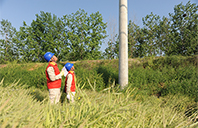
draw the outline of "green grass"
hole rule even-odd
[[[48,92],[33,88],[25,89],[21,86],[16,85],[19,83],[14,83],[2,88],[3,83],[4,84],[2,80],[0,87],[1,98],[0,99],[0,127],[3,128],[15,127],[22,128],[26,127],[30,128],[41,127],[45,128],[66,127],[78,127],[82,128],[97,127],[130,127],[161,128],[165,127],[170,128],[177,127],[179,128],[192,125],[195,123],[195,118],[198,114],[197,115],[198,104],[192,101],[189,97],[180,95],[171,95],[163,97],[158,98],[155,96],[146,96],[139,93],[138,89],[134,88],[128,88],[123,91],[116,91],[116,88],[111,87],[105,89],[100,92],[96,92],[93,85],[89,84],[94,88],[91,90],[85,90],[82,86],[78,85],[76,99],[75,103],[70,103],[70,104],[65,101],[56,105],[50,105],[48,99]],[[64,99],[65,94],[62,94],[62,99]]]
[[[129,59],[129,65],[128,78],[129,84],[127,85],[133,88],[137,88],[143,92],[142,94],[150,96],[151,95],[155,95],[166,96],[170,94],[174,95],[178,93],[188,96],[198,102],[197,92],[198,94],[198,80],[197,82],[198,74],[198,60],[198,56],[191,56],[187,57],[177,56],[171,56],[169,57],[153,57],[141,58]],[[115,59],[116,60],[98,60],[88,61],[90,60],[82,61],[78,61],[74,63],[76,76],[77,76],[77,82],[80,83],[80,86],[84,86],[84,89],[91,89],[89,82],[93,85],[97,84],[96,91],[100,91],[106,88],[115,81],[115,86],[119,86],[118,81],[118,75],[119,73],[118,68],[119,64],[119,60]],[[47,63],[26,63],[20,64],[14,63],[10,63],[6,65],[0,65],[0,79],[4,78],[5,86],[10,83],[17,81],[19,81],[19,84],[26,85],[26,88],[30,88],[32,87],[37,88],[43,91],[47,90],[46,81],[45,70],[47,66]],[[60,70],[66,62],[62,62],[57,64]],[[63,76],[62,81],[62,85],[64,85],[65,78]]]
[[[48,93],[46,84],[45,69],[47,67],[47,63],[26,63],[22,64],[10,63],[6,65],[0,65],[0,121],[0,128],[9,128],[13,127],[22,128],[26,127],[30,128],[41,127],[47,128],[62,127],[115,127],[130,127],[161,128],[165,127],[170,128],[177,127],[181,128],[192,127],[190,128],[198,127],[197,119],[198,115],[198,99],[197,95],[198,87],[197,79],[198,75],[198,65],[197,56],[184,57],[176,56],[171,57],[147,58],[138,58],[129,60],[129,86],[124,90],[120,90],[118,83],[118,60],[110,60],[82,61],[74,63],[76,71],[78,87],[76,95],[76,102],[72,104],[68,104],[65,100],[65,94],[62,94],[60,103],[56,105],[50,105],[48,99]],[[58,66],[60,70],[65,63],[59,63]],[[65,78],[62,78],[62,86],[63,87]]]

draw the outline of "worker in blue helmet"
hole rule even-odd
[[[58,68],[57,63],[56,63],[58,59],[54,54],[55,53],[48,52],[46,53],[45,53],[44,57],[45,59],[48,63],[48,65],[45,71],[46,76],[47,80],[47,85],[49,92],[49,97],[50,101],[53,105],[54,102],[55,104],[59,102],[61,93],[60,94],[61,83],[61,79],[64,74],[64,71],[62,71],[60,72]]]
[[[74,102],[75,93],[76,87],[76,77],[74,71],[75,67],[74,69],[74,64],[70,63],[66,63],[65,66],[65,67],[68,72],[67,76],[66,74],[65,84],[64,91],[67,95],[67,98],[69,102]]]

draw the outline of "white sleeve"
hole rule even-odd
[[[71,74],[68,74],[67,77],[67,94],[69,94],[71,86],[72,80],[73,79]]]
[[[50,66],[49,68],[48,66],[47,72],[51,81],[54,81],[62,78],[61,74],[55,75],[55,73],[54,68]]]

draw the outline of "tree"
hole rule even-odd
[[[136,56],[135,53],[136,55],[135,51],[138,52],[136,51],[138,48],[139,43],[140,45],[139,40],[142,40],[138,38],[140,38],[140,27],[135,24],[135,23],[130,20],[129,22],[128,29],[128,54],[129,58],[132,58]]]
[[[53,15],[52,17],[51,13],[41,11],[41,13],[40,15],[36,14],[36,20],[33,20],[32,24],[31,22],[31,26],[27,26],[25,22],[24,23],[23,27],[20,28],[19,36],[21,40],[20,39],[21,44],[21,48],[20,48],[22,51],[24,60],[27,61],[45,61],[43,57],[45,53],[49,51],[50,52],[55,53],[55,55],[59,58],[60,58],[64,55],[60,53],[67,53],[68,51],[65,47],[64,34],[65,36],[65,27],[63,23],[59,17],[58,19],[56,15]]]
[[[131,23],[129,23],[129,45],[131,45],[129,48],[130,54],[129,52],[130,56],[133,50],[134,52],[134,57],[140,57],[156,55],[181,55],[185,56],[192,55],[197,55],[198,53],[198,32],[197,34],[198,28],[198,6],[195,4],[191,4],[190,1],[185,5],[180,4],[174,7],[174,13],[169,14],[169,18],[165,17],[162,18],[162,19],[158,16],[152,13],[144,18],[143,19],[144,28],[138,30],[138,27]],[[138,34],[136,33],[139,32]],[[136,47],[131,47],[134,46]]]
[[[160,43],[158,39],[158,33],[160,29],[159,25],[160,21],[160,16],[154,15],[151,11],[151,14],[146,16],[147,17],[143,18],[143,25],[145,25],[144,29],[143,27],[143,31],[145,34],[146,50],[148,56],[155,56],[159,54],[159,48],[158,44]]]
[[[197,34],[198,28],[198,5],[194,4],[192,4],[191,5],[190,0],[185,6],[181,4],[177,5],[174,9],[174,13],[169,14],[169,15],[171,18],[171,28],[172,30],[170,34],[172,35],[171,41],[169,44],[168,52],[167,50],[166,53],[168,55],[184,55],[182,56],[194,55],[198,53],[197,48],[198,50],[198,40],[197,42],[198,36],[198,32]]]
[[[136,39],[136,43],[134,47],[135,48],[133,54],[134,57],[140,57],[141,58],[147,56],[147,47],[146,49],[147,45],[145,41],[145,33],[142,31],[144,30],[139,27],[136,28],[136,34],[137,32],[136,36],[137,35]]]
[[[159,54],[160,56],[165,55],[166,52],[171,48],[170,45],[171,39],[173,35],[170,34],[172,29],[171,30],[171,26],[170,21],[167,17],[163,16],[162,20],[158,21],[160,22],[159,25],[160,28],[157,33],[158,44],[159,50]]]
[[[103,21],[101,14],[98,12],[94,14],[93,13],[88,17],[84,10],[79,10],[74,14],[70,15],[66,15],[61,18],[59,18],[55,15],[52,16],[51,13],[41,11],[40,15],[36,14],[36,19],[31,24],[31,26],[27,26],[24,21],[23,27],[20,27],[20,31],[18,32],[16,40],[20,43],[19,47],[22,58],[26,61],[44,61],[43,55],[48,51],[53,53],[61,60],[74,60],[93,59],[97,59],[101,57],[101,53],[99,50],[102,44],[102,40],[106,37],[106,25]]]
[[[1,35],[3,39],[0,39],[0,63],[2,63],[8,61],[13,61],[18,59],[19,57],[19,55],[17,51],[17,45],[14,41],[13,43],[13,37],[16,36],[16,29],[14,27],[13,28],[11,24],[8,20],[4,20],[4,19],[0,22],[1,24],[0,31],[0,35]]]
[[[104,58],[107,59],[114,59],[119,58],[119,39],[116,34],[113,38],[114,39],[109,39],[109,41],[107,43],[108,47],[106,48],[104,53],[103,54]]]
[[[101,57],[101,53],[99,50],[103,42],[102,41],[105,37],[106,39],[106,23],[103,22],[102,19],[103,20],[102,16],[99,12],[93,13],[89,16],[87,16],[87,13],[83,10],[80,9],[75,13],[71,15],[67,15],[63,16],[63,22],[66,23],[67,27],[66,26],[67,31],[66,38],[68,45],[66,45],[70,48],[69,55],[69,60],[81,60],[90,59],[88,60],[98,59]]]
[[[114,59],[119,58],[119,39],[117,34],[116,33],[116,25],[115,20],[111,20],[113,19],[109,20],[108,25],[107,29],[108,27],[109,36],[107,44],[107,47],[103,53],[103,58],[106,59]]]

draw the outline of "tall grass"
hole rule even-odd
[[[94,64],[90,61],[84,61],[76,63],[75,64],[78,86],[76,97],[76,102],[68,104],[65,100],[65,95],[63,92],[60,104],[54,105],[50,105],[48,99],[48,93],[46,84],[45,71],[47,63],[41,64],[34,63],[24,64],[9,64],[5,67],[0,69],[0,96],[0,127],[4,128],[15,127],[22,128],[26,127],[30,128],[41,127],[51,128],[58,127],[119,127],[143,127],[148,128],[153,127],[158,128],[169,127],[167,128],[177,127],[181,128],[188,127],[197,127],[198,109],[198,105],[196,101],[198,101],[197,92],[198,88],[197,79],[197,56],[193,57],[179,57],[144,58],[129,62],[129,86],[124,90],[120,91],[118,83],[118,60],[106,61],[94,61]],[[63,65],[59,64],[59,69],[61,69]],[[62,87],[64,84],[64,77],[62,80]]]
[[[22,87],[17,86],[17,83],[9,84],[6,88],[2,87],[3,81],[4,80],[2,80],[0,88],[0,94],[1,92],[0,99],[0,127],[2,128],[7,127],[7,128],[11,127],[16,128],[14,127],[34,126],[41,125],[44,120],[43,115],[44,110],[45,106],[44,104],[35,100],[34,100],[33,96],[29,95],[30,94],[30,90],[23,89]]]
[[[198,101],[198,95],[197,97],[198,89],[198,80],[197,82],[198,74],[198,60],[198,56],[191,56],[187,57],[177,56],[171,56],[169,57],[153,57],[141,58],[129,59],[129,86],[132,88],[137,88],[143,92],[142,94],[150,96],[151,95],[165,96],[171,94],[173,95],[179,93],[190,97],[196,101]],[[86,60],[88,61],[78,61],[74,63],[75,67],[75,72],[77,77],[77,81],[80,85],[87,89],[92,89],[89,85],[89,83],[93,85],[97,84],[96,91],[100,91],[106,88],[115,81],[115,86],[119,86],[118,81],[118,72],[119,60],[98,60],[92,61]],[[46,81],[45,70],[47,66],[47,63],[27,63],[22,64],[10,63],[4,67],[0,68],[0,79],[4,78],[5,86],[10,83],[20,80],[19,83],[23,85],[25,84],[27,88],[33,87],[38,88],[43,91],[47,90]],[[58,66],[60,70],[65,63],[59,63]],[[62,81],[62,85],[64,85],[65,78],[63,76]]]
[[[0,128],[11,127],[16,127],[21,128],[26,127],[31,128],[40,127],[53,128],[60,127],[58,128],[69,127],[78,127],[82,128],[95,127],[143,127],[148,128],[152,127],[161,128],[179,127],[183,127],[191,125],[195,122],[196,112],[198,108],[194,107],[195,112],[192,114],[186,115],[189,106],[196,106],[197,104],[185,96],[177,95],[170,95],[162,98],[158,98],[154,96],[150,96],[140,95],[138,89],[134,88],[128,88],[122,92],[118,92],[114,87],[114,85],[99,92],[96,91],[91,83],[88,85],[92,87],[92,90],[87,90],[83,88],[83,86],[78,85],[75,103],[69,103],[65,101],[56,105],[50,105],[48,99],[48,91],[43,92],[29,88],[30,89],[24,89],[23,86],[17,86],[18,83],[14,83],[2,88],[3,83],[4,84],[2,80],[0,88]],[[64,99],[65,94],[62,94],[62,98]],[[42,98],[39,101],[38,98]]]

